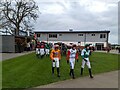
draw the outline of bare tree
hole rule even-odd
[[[10,34],[19,35],[19,31],[22,30],[31,30],[33,27],[33,25],[31,25],[33,22],[34,21],[38,18],[38,7],[34,1],[35,0],[26,0],[28,1],[24,0],[5,0],[2,2],[1,0],[0,5],[0,28],[3,28],[11,31],[12,33]]]

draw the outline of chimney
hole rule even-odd
[[[69,29],[70,32],[74,31],[72,30],[74,29]]]

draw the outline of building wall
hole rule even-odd
[[[47,41],[47,34],[45,33],[43,34],[41,34],[40,37],[37,38],[41,41],[45,40],[43,41]]]
[[[86,42],[106,42],[107,40],[107,34],[105,33],[95,33],[94,32],[95,36],[91,36],[92,33],[88,33],[87,35],[86,33]],[[106,38],[100,38],[100,34],[105,34],[106,36]]]
[[[2,36],[0,34],[0,52],[2,52]]]
[[[59,33],[57,34],[57,38],[49,38],[49,35],[47,33],[43,33],[43,35],[42,33],[38,39],[41,41],[44,41],[42,40],[47,41],[66,41],[70,42],[68,41],[75,42],[107,42],[107,34],[106,34],[106,38],[100,38],[100,34],[104,34],[106,33],[95,33],[94,32],[95,36],[91,36],[92,33],[88,33],[84,34],[83,32],[83,36],[78,36],[79,33]],[[59,36],[59,34],[62,34],[62,36]]]
[[[1,36],[0,37],[2,37],[2,43],[0,43],[0,47],[2,47],[2,51],[1,49],[0,52],[15,52],[15,43],[14,39],[15,41],[14,36],[8,36],[4,35],[6,36]]]
[[[84,38],[80,38],[82,37],[77,35],[79,34],[73,33],[66,33],[62,34],[62,36],[59,36],[58,34],[58,39],[61,41],[70,41],[75,42],[84,41]]]
[[[57,32],[59,33],[53,32],[55,33],[49,32],[44,32],[42,33],[38,32],[35,34],[39,33],[40,34],[39,36],[41,37],[38,37],[39,41],[46,41],[51,43],[62,42],[67,44],[70,43],[74,43],[78,45],[84,46],[86,44],[90,44],[96,48],[98,50],[103,50],[106,46],[107,48],[108,42],[108,37],[109,33],[107,32],[95,32],[97,33],[93,32],[95,33],[91,32],[77,32],[79,33],[75,32]],[[57,34],[57,38],[49,38],[49,34]],[[102,34],[105,34],[106,35],[105,38],[100,38],[101,33]],[[81,43],[78,43],[79,42]]]

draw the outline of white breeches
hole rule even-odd
[[[44,55],[45,53],[44,48],[40,49],[40,55]]]
[[[40,54],[40,49],[38,48],[36,48],[36,54]]]
[[[88,68],[92,68],[91,67],[90,63],[89,58],[84,58],[88,61],[85,61],[83,58],[82,62],[82,66],[80,67],[84,68],[85,67],[85,63],[86,64]]]
[[[59,58],[54,58],[55,62],[52,62],[52,66],[55,67],[59,68]]]
[[[49,51],[51,51],[49,49],[45,49],[46,55],[49,55]]]
[[[75,63],[75,58],[70,58],[69,60],[70,64],[70,68],[73,69],[74,69]]]

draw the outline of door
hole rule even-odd
[[[104,44],[102,43],[96,43],[96,46],[97,50],[103,50],[104,46]]]

